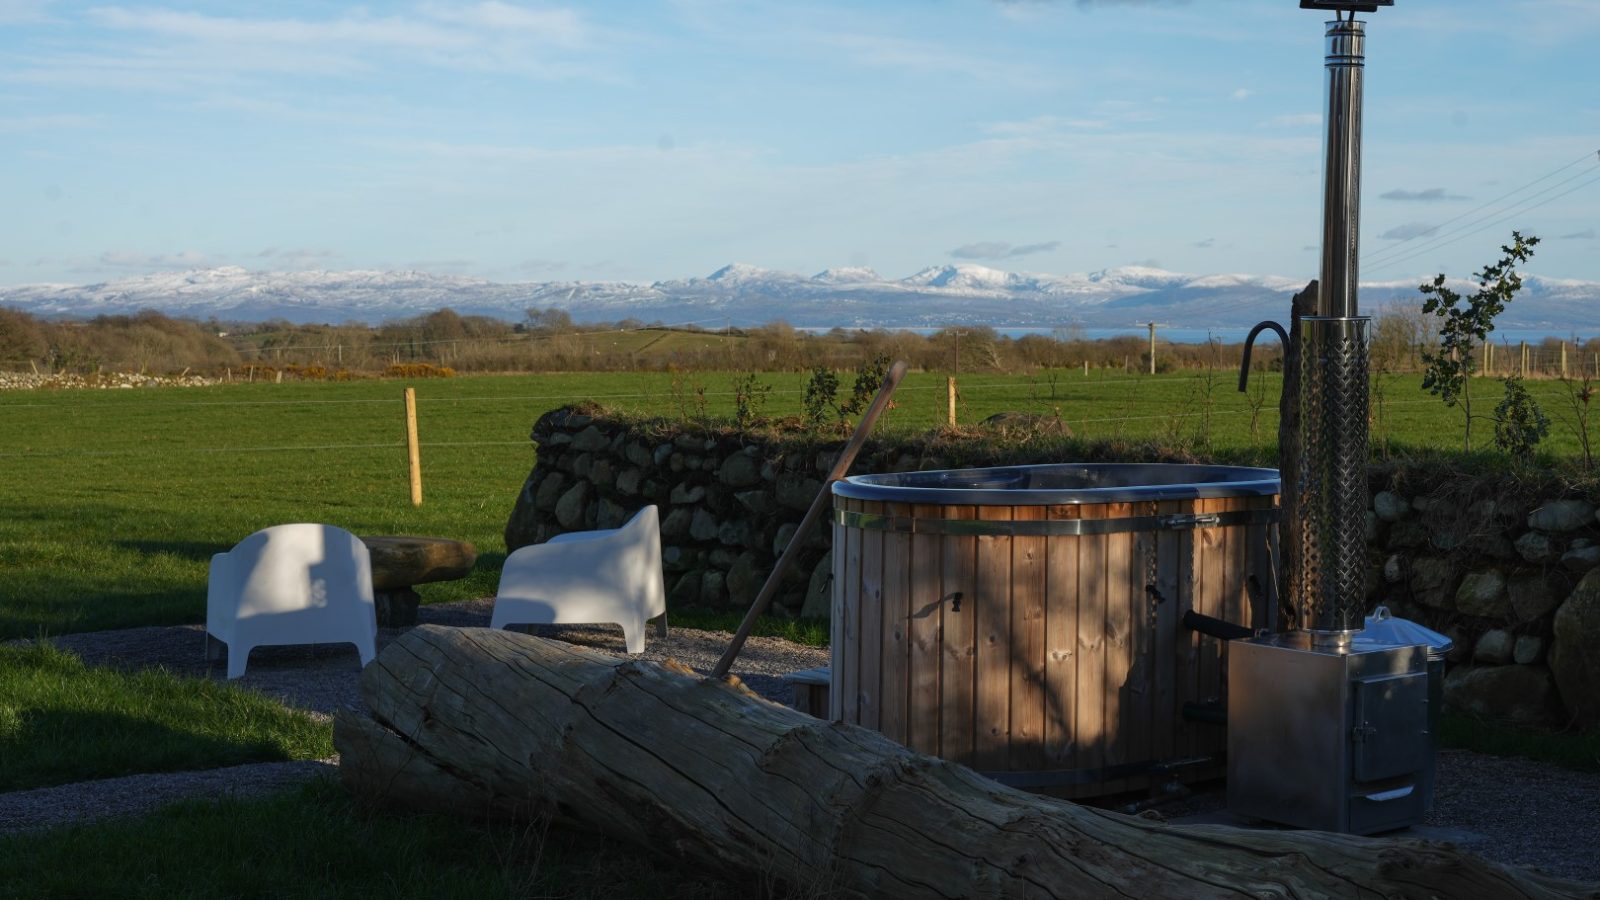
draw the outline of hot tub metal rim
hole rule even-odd
[[[1061,506],[1265,496],[1280,494],[1279,470],[1259,467],[1153,463],[1056,463],[1050,464],[857,475],[833,483],[832,492],[836,497],[887,503],[932,504],[951,506]],[[884,483],[884,479],[911,477],[923,480],[966,477],[976,480],[1024,479],[1032,474],[1056,471],[1083,471],[1134,474],[1147,470],[1153,478],[1176,469],[1192,469],[1196,480],[1125,484],[1102,487],[1052,488],[959,487],[919,486]],[[1220,476],[1235,476],[1234,481]]]
[[[1279,508],[1226,511],[1218,513],[1155,515],[1092,519],[1069,518],[1036,520],[954,519],[898,516],[838,509],[834,509],[833,522],[844,527],[897,533],[966,536],[990,536],[1043,537],[1069,535],[1084,536],[1123,533],[1272,524],[1281,519]]]

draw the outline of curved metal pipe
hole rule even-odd
[[[1238,388],[1240,392],[1246,392],[1248,375],[1250,370],[1251,357],[1253,342],[1263,330],[1271,329],[1277,334],[1282,345],[1287,349],[1289,338],[1285,329],[1274,321],[1268,320],[1259,323],[1251,329],[1244,342],[1242,362]]]

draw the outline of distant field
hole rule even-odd
[[[527,432],[541,412],[583,398],[634,411],[693,416],[714,415],[730,414],[732,375],[651,373],[461,377],[417,382],[426,499],[419,510],[408,505],[400,382],[260,384],[188,389],[0,393],[0,638],[202,619],[208,558],[260,527],[290,521],[323,521],[363,533],[437,534],[469,539],[483,552],[477,572],[463,582],[423,587],[428,602],[493,594],[504,552],[501,529],[534,458]],[[1218,450],[1269,449],[1275,439],[1277,378],[1259,374],[1268,393],[1252,436],[1252,410],[1229,372],[1142,377],[1077,371],[1036,376],[962,376],[959,418],[967,424],[999,411],[1024,410],[1061,415],[1079,435],[1194,439],[1209,414],[1212,446]],[[1381,433],[1402,444],[1450,448],[1459,444],[1459,416],[1419,390],[1413,376],[1385,381],[1386,411]],[[919,430],[944,420],[944,376],[914,373],[903,385],[886,427]],[[802,374],[762,375],[774,388],[765,412],[773,416],[799,412]],[[1531,387],[1554,420],[1565,408],[1558,383],[1534,382]],[[1574,453],[1578,447],[1570,429],[1557,422],[1547,445],[1552,453]],[[1497,382],[1480,384],[1483,411],[1492,410]],[[1489,426],[1479,425],[1480,442],[1489,438]]]

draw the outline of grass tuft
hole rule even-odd
[[[0,792],[140,773],[180,771],[256,762],[322,758],[332,755],[331,724],[286,708],[271,698],[230,685],[150,669],[131,673],[86,666],[77,656],[44,643],[0,647]]]
[[[1583,771],[1600,772],[1600,729],[1592,729],[1586,732],[1558,732],[1524,726],[1512,726],[1485,720],[1469,714],[1445,712],[1440,721],[1440,741],[1442,746],[1469,750],[1490,755],[1521,757]]]
[[[356,802],[331,780],[317,780],[300,789],[265,798],[185,802],[137,820],[89,824],[0,838],[0,883],[14,900],[96,897],[160,900],[168,898],[279,898],[475,900],[486,897],[597,898],[649,898],[655,900],[734,900],[759,893],[669,865],[591,836],[522,824],[468,822],[439,815],[378,810]]]

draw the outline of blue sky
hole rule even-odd
[[[863,264],[895,278],[929,265],[966,261],[1020,271],[1071,272],[1138,263],[1183,271],[1314,275],[1318,232],[1322,14],[1299,10],[1294,0],[786,2],[426,3],[120,4],[0,0],[0,284],[96,281],[159,270],[229,264],[261,269],[413,268],[506,280],[653,279],[703,274],[731,260],[801,272]],[[1514,225],[1545,237],[1532,270],[1548,276],[1600,279],[1600,183],[1438,248],[1398,238],[1450,219],[1571,163],[1577,164],[1506,200],[1536,202],[1600,176],[1600,93],[1592,49],[1600,39],[1600,2],[1588,0],[1403,0],[1369,18],[1363,278],[1463,274],[1487,261]]]

